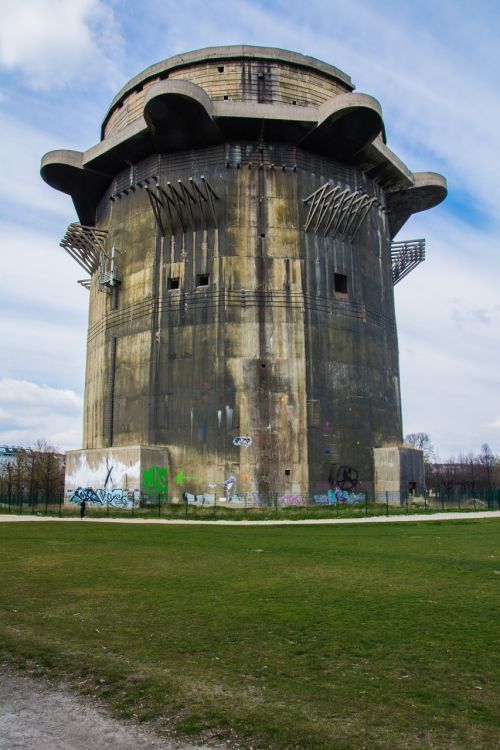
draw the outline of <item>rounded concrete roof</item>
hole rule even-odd
[[[120,102],[126,96],[137,87],[142,85],[146,82],[170,71],[205,61],[216,61],[240,59],[263,60],[270,62],[280,62],[315,70],[337,80],[350,89],[354,89],[350,76],[334,66],[312,57],[295,52],[278,48],[244,45],[223,46],[209,47],[173,56],[150,66],[127,82],[113,99],[104,119],[103,128],[113,110]]]

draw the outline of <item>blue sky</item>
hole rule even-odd
[[[39,177],[39,161],[44,152],[58,148],[86,149],[99,141],[100,124],[114,95],[127,80],[146,67],[173,54],[212,45],[244,43],[282,47],[318,57],[349,73],[358,91],[371,94],[381,101],[389,145],[413,171],[438,171],[448,178],[450,196],[442,206],[411,218],[397,239],[427,238],[427,260],[396,287],[404,425],[405,432],[428,431],[442,459],[473,451],[486,441],[500,454],[500,298],[498,126],[500,119],[499,54],[500,4],[486,0],[400,3],[390,0],[284,2],[173,0],[0,0],[0,313],[0,443],[31,443],[42,437],[64,449],[80,447],[88,293],[75,283],[83,272],[58,245],[68,224],[76,219],[70,198],[47,187]]]

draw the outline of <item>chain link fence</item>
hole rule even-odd
[[[114,499],[112,493],[105,493],[101,501],[86,501],[83,512],[86,517],[99,518],[151,518],[206,520],[295,520],[321,518],[352,518],[412,514],[427,514],[439,512],[460,512],[500,510],[500,490],[491,488],[471,494],[456,490],[425,494],[419,498],[404,492],[397,500],[388,492],[378,497],[376,502],[368,490],[357,494],[330,490],[323,494],[274,495],[266,498],[257,497],[255,493],[242,493],[222,498],[210,493],[194,494],[185,492],[182,499],[174,499],[163,493]],[[58,517],[79,517],[83,511],[79,498],[68,501],[62,496],[41,499],[37,497],[9,495],[0,495],[0,514],[36,515]]]

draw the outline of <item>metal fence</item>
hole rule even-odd
[[[418,497],[405,493],[397,500],[388,492],[377,498],[377,502],[366,492],[356,495],[331,491],[323,495],[290,495],[259,498],[252,492],[222,498],[204,493],[199,495],[185,494],[183,500],[175,500],[161,494],[147,496],[115,504],[111,495],[101,502],[86,502],[85,516],[97,518],[161,518],[201,520],[287,520],[298,520],[312,518],[350,518],[460,511],[465,513],[477,510],[500,510],[500,489],[490,489],[472,494],[454,491],[431,493]],[[33,497],[0,495],[0,514],[36,515],[58,517],[79,517],[82,508],[78,502],[65,502],[63,496],[42,499]]]

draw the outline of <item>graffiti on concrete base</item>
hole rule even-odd
[[[215,495],[211,493],[203,493],[194,495],[194,494],[187,492],[183,492],[183,498],[186,504],[201,507],[207,507],[215,505]]]
[[[336,478],[336,484],[338,488],[345,491],[356,489],[358,482],[358,471],[353,467],[347,465],[343,465],[338,468]]]
[[[90,505],[108,506],[120,509],[126,509],[133,508],[138,496],[138,492],[125,489],[113,489],[109,490],[103,489],[84,488],[80,487],[70,493],[69,497],[69,501],[75,504],[79,504],[83,500]]]
[[[166,468],[154,466],[143,471],[143,479],[144,491],[148,494],[161,494],[168,493],[168,472]]]
[[[350,493],[337,487],[335,491],[330,489],[326,494],[316,494],[313,498],[315,504],[320,505],[335,505],[346,504],[351,505],[359,503],[363,503],[366,501],[366,497],[365,493]]]
[[[233,476],[229,476],[224,482],[224,488],[226,492],[229,492],[235,485],[237,481],[236,477]]]
[[[236,436],[238,437],[234,437],[232,442],[236,446],[246,447],[250,447],[252,444],[252,438],[249,436]]]
[[[306,504],[304,500],[301,496],[297,495],[286,495],[282,497],[282,506],[286,507],[293,506],[302,506]]]

